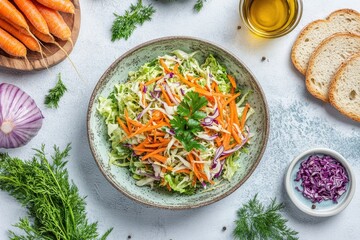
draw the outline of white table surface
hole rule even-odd
[[[128,41],[110,42],[110,29],[114,18],[113,11],[122,14],[133,1],[105,0],[87,0],[81,2],[81,31],[74,49],[70,56],[82,76],[82,81],[67,60],[47,70],[37,72],[16,74],[8,72],[0,71],[0,81],[16,84],[33,97],[41,109],[45,117],[43,127],[35,138],[27,145],[21,148],[8,151],[11,155],[29,159],[33,153],[32,148],[39,148],[42,143],[46,144],[49,152],[54,144],[64,147],[67,143],[72,142],[71,156],[68,166],[70,176],[80,189],[81,194],[87,195],[87,212],[91,221],[99,220],[99,231],[103,232],[110,227],[115,227],[109,239],[127,239],[129,234],[134,239],[175,240],[232,239],[231,233],[233,229],[237,209],[251,198],[255,193],[259,193],[259,199],[267,203],[275,196],[286,204],[283,214],[289,219],[288,225],[298,231],[300,239],[360,239],[360,207],[359,183],[353,199],[349,206],[337,216],[321,219],[309,217],[298,211],[289,200],[284,190],[283,179],[289,162],[300,152],[313,147],[327,147],[337,151],[344,155],[352,166],[357,177],[360,175],[360,124],[343,117],[329,105],[316,100],[306,92],[303,77],[293,67],[290,61],[290,51],[292,44],[302,27],[315,19],[324,18],[333,11],[342,8],[353,8],[360,12],[360,0],[331,1],[327,0],[305,1],[303,16],[297,28],[291,33],[281,38],[270,40],[258,38],[250,34],[241,21],[238,12],[238,0],[208,0],[201,12],[197,14],[191,10],[195,0],[170,2],[143,0],[147,3],[152,2],[157,11],[151,22],[147,22],[135,31]],[[138,204],[115,190],[101,174],[91,154],[88,144],[86,132],[86,114],[89,98],[99,78],[112,62],[126,51],[146,41],[156,38],[172,35],[187,35],[209,40],[227,49],[244,61],[254,74],[263,88],[269,104],[271,125],[269,141],[264,155],[258,167],[242,187],[224,199],[212,205],[192,210],[171,211],[152,208]],[[0,239],[7,239],[7,231],[27,212],[14,199],[4,192],[0,192]],[[54,86],[58,72],[62,73],[63,79],[69,90],[61,101],[59,110],[46,109],[43,102],[48,89]],[[268,60],[261,62],[263,55]],[[227,231],[222,231],[223,226],[227,227]]]

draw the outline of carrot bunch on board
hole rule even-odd
[[[27,50],[42,53],[41,42],[57,44],[56,39],[59,39],[65,41],[71,41],[71,31],[64,20],[59,11],[70,14],[74,14],[75,10],[73,3],[69,0],[15,0],[11,1],[5,0],[0,0],[0,49],[1,49],[10,55],[16,57],[22,57],[26,58],[27,54]]]

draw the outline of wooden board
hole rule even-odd
[[[0,49],[0,68],[19,71],[28,71],[39,70],[43,69],[48,68],[64,60],[67,56],[73,49],[73,45],[68,41],[63,41],[59,39],[55,39],[63,49],[62,51],[57,45],[46,43],[45,42],[43,47],[44,57],[39,53],[28,50],[27,57],[29,61],[22,58],[13,57],[9,55]],[[79,0],[72,0],[75,7],[75,14],[64,13],[60,13],[71,30],[72,34],[71,38],[74,45],[75,45],[79,33],[80,27],[80,7]]]

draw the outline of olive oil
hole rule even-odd
[[[256,34],[267,37],[275,37],[283,35],[283,32],[285,32],[294,25],[295,22],[299,20],[299,13],[301,16],[301,11],[299,11],[299,0],[242,0],[241,11],[243,19],[250,29]]]

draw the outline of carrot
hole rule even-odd
[[[182,76],[178,70],[179,64],[176,64],[174,68],[174,72],[176,76],[177,75],[181,82],[185,83],[186,84],[191,87],[194,87],[196,92],[197,92],[206,96],[210,96],[211,97],[215,96],[226,97],[230,97],[233,95],[227,94],[217,93],[213,93],[209,92],[202,88],[198,85],[191,82],[187,80]]]
[[[142,160],[146,160],[147,158],[151,157],[156,154],[157,154],[166,150],[166,148],[159,148],[161,149],[154,150],[150,153],[142,157]]]
[[[26,57],[27,51],[25,46],[20,42],[4,30],[1,27],[0,29],[0,48],[10,55],[18,57]]]
[[[242,118],[241,116],[240,128],[242,132],[243,130],[245,125],[246,117],[248,111],[250,107],[250,106],[247,102],[243,111]]]
[[[28,23],[29,27],[31,33],[37,37],[37,38],[43,42],[47,43],[51,43],[58,44],[55,41],[54,37],[49,33],[50,34],[44,34],[36,29],[31,23]]]
[[[135,132],[133,133],[121,140],[121,142],[125,140],[133,137],[144,132],[150,131],[154,129],[160,128],[164,126],[167,126],[168,124],[164,122],[160,123],[159,124],[148,127],[149,126],[144,126],[144,127],[139,129]]]
[[[233,137],[238,144],[240,144],[242,142],[239,137],[235,130],[233,128],[231,132]]]
[[[20,27],[21,27],[28,30],[30,28],[29,27],[23,15],[7,0],[0,0],[0,15],[8,21],[17,25]]]
[[[117,118],[117,121],[118,123],[128,136],[130,135],[130,133],[128,129],[125,125],[118,116]]]
[[[5,21],[1,19],[0,20],[0,27],[5,30],[20,41],[27,47],[32,51],[41,52],[41,48],[37,40],[30,36],[22,33],[19,31],[14,27]]]
[[[232,126],[232,121],[231,116],[229,119],[228,117],[228,122],[227,131],[230,133],[226,133],[224,137],[223,143],[225,150],[228,150],[229,149],[230,137]]]
[[[159,85],[160,88],[167,104],[170,106],[172,106],[173,105],[171,101],[170,100],[170,99],[165,90],[163,87],[164,86]]]
[[[238,93],[234,95],[227,100],[224,104],[224,106],[226,106],[235,99],[239,96],[240,96],[240,93]]]
[[[130,120],[127,109],[125,108],[124,112],[125,114],[125,118],[127,126],[127,127],[130,133],[132,130],[132,128]]]
[[[230,81],[230,82],[232,86],[232,87],[236,89],[237,88],[235,78],[232,76],[228,74],[227,76]]]
[[[188,169],[181,169],[179,170],[174,171],[177,173],[183,173],[190,174],[190,170]]]
[[[154,155],[152,155],[151,158],[152,158],[161,162],[161,163],[165,163],[167,161],[167,157],[161,156],[163,155],[156,154]]]
[[[167,66],[162,58],[160,58],[159,62],[161,66],[162,66],[165,72],[166,73],[170,73],[171,71]]]
[[[14,0],[14,1],[17,6],[26,17],[33,26],[40,32],[46,35],[50,34],[49,29],[46,22],[44,18],[36,7],[31,0]]]
[[[163,142],[159,143],[149,144],[145,144],[145,147],[150,148],[158,147],[166,145],[171,141],[168,139],[164,140]]]
[[[163,78],[164,77],[162,74],[161,76],[154,78],[150,80],[145,83],[146,86],[151,84]]]
[[[71,31],[60,14],[56,11],[52,9],[46,7],[34,2],[35,5],[41,14],[44,18],[48,26],[50,33],[64,41],[68,40],[71,41]]]
[[[38,2],[45,6],[49,8],[63,12],[70,13],[74,14],[75,10],[75,8],[72,2],[68,0],[37,0],[37,2]]]

